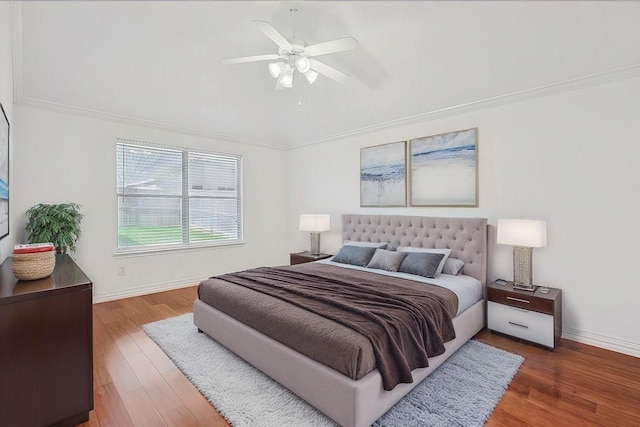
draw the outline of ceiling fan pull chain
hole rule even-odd
[[[302,86],[300,80],[300,73],[296,73],[298,82],[297,81],[298,93],[298,105],[301,106],[302,106],[301,95],[301,88]]]

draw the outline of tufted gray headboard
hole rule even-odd
[[[482,284],[486,286],[488,257],[487,252],[487,218],[457,218],[387,215],[371,215],[343,214],[342,219],[342,236],[343,240],[370,242],[386,242],[391,249],[403,246],[451,249],[451,257],[460,259],[465,262],[463,274],[477,278]]]

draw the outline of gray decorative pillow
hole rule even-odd
[[[410,274],[418,275],[430,278],[434,278],[437,272],[438,266],[445,254],[440,254],[421,252],[407,252],[407,255],[400,265],[398,271]]]
[[[333,262],[355,265],[363,267],[366,267],[376,250],[376,247],[368,247],[348,245],[342,247],[336,255],[332,259]]]
[[[443,268],[442,273],[453,275],[459,275],[462,270],[465,264],[462,260],[454,258],[447,258],[444,264]]]
[[[396,272],[406,255],[406,253],[403,253],[377,248],[372,258],[366,267],[370,268],[379,269],[389,271]]]
[[[446,259],[447,259],[451,252],[451,249],[442,249],[428,248],[406,247],[399,247],[397,250],[400,252],[414,252],[431,253],[442,254],[445,256],[441,260],[436,272],[436,276],[442,273]]]

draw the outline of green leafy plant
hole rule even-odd
[[[29,243],[44,243],[51,242],[55,246],[57,253],[65,253],[69,250],[73,252],[76,250],[76,243],[79,238],[81,233],[80,224],[83,216],[79,211],[80,205],[73,203],[68,204],[39,204],[32,207],[26,212],[27,221],[26,228]]]

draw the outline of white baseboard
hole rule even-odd
[[[582,343],[587,344],[625,354],[637,357],[640,357],[640,343],[626,340],[616,337],[607,336],[600,334],[576,329],[568,327],[563,327],[562,339],[564,338]]]
[[[95,294],[93,296],[93,304],[115,300],[150,294],[193,286],[198,284],[206,278],[199,277],[196,278],[180,280],[179,282],[169,282],[146,285],[127,289]]]

